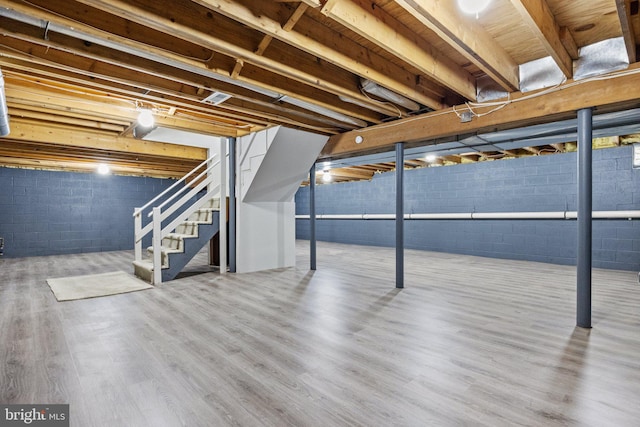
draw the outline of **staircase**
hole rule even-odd
[[[135,239],[134,244],[135,257],[133,264],[135,275],[153,284],[173,280],[187,264],[220,230],[220,188],[220,164],[215,155],[205,161],[168,189],[142,207],[134,210]],[[142,257],[142,240],[150,234],[152,245],[146,249],[147,257]],[[146,219],[147,223],[143,226]]]
[[[161,255],[162,282],[173,280],[193,257],[211,240],[219,230],[219,198],[213,198],[206,202],[205,206],[197,210],[185,221],[179,224],[173,232],[166,235],[162,240],[160,249]],[[134,274],[143,280],[153,283],[153,258],[154,248],[151,246],[147,248],[148,258],[133,261]]]

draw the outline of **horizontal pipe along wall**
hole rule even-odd
[[[577,153],[558,154],[451,166],[405,170],[405,215],[428,213],[575,212],[577,208]],[[522,220],[413,220],[405,222],[405,248],[514,259],[576,265],[577,224],[575,220],[558,219]],[[624,146],[593,151],[593,211],[640,210],[640,170],[632,168],[632,146]],[[316,187],[316,210],[318,215],[343,214],[361,215],[388,214],[391,218],[395,213],[393,205],[384,202],[395,193],[394,173],[376,174],[372,181],[320,185]],[[640,220],[598,219],[593,222],[593,267],[640,271]],[[318,220],[316,233],[318,240],[355,244],[393,247],[395,243],[395,223],[391,220]],[[308,187],[301,187],[296,197],[296,214],[308,214]],[[296,231],[298,239],[308,239],[308,220],[297,219]]]

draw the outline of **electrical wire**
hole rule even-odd
[[[640,74],[640,68],[636,69],[610,73],[600,76],[595,76],[580,80],[575,80],[567,84],[566,79],[562,82],[550,88],[514,99],[511,99],[510,94],[508,99],[504,101],[493,101],[481,103],[473,102],[467,102],[463,105],[467,106],[467,110],[477,117],[485,116],[495,112],[511,104],[532,99],[553,93],[562,91],[579,85],[594,81],[610,80],[631,75]],[[364,128],[357,131],[363,136],[369,129],[374,130],[386,129],[398,126],[403,126],[418,120],[422,120],[425,116],[414,116],[404,120],[391,122],[378,125],[371,128]],[[440,111],[434,114],[429,114],[429,118],[434,118],[450,114],[454,114],[461,119],[461,112],[454,106],[449,109]],[[495,107],[489,111],[480,113],[475,110],[490,107]]]

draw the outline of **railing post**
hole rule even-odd
[[[162,243],[161,210],[159,207],[153,207],[153,232],[152,236],[153,258],[153,284],[156,285],[162,283],[162,260],[161,247]]]
[[[142,211],[138,208],[134,208],[134,259],[139,262],[142,258],[142,239],[140,235],[142,228]]]

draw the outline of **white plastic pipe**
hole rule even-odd
[[[416,220],[476,220],[531,219],[577,219],[577,211],[552,211],[550,212],[512,212],[480,213],[414,213],[405,215],[405,219]],[[395,214],[325,214],[323,215],[316,215],[316,219],[337,220],[391,220],[395,219]],[[640,219],[640,210],[622,210],[618,211],[593,211],[592,218],[597,219]],[[309,215],[296,215],[296,219],[309,219]]]
[[[472,213],[472,219],[565,219],[565,212],[509,212],[507,213]]]

